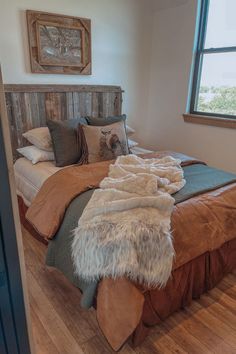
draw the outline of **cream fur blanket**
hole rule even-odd
[[[164,286],[170,276],[174,254],[170,226],[170,219],[174,203],[174,199],[170,196],[181,189],[185,184],[180,161],[169,156],[159,159],[143,159],[134,155],[119,156],[116,161],[109,169],[109,175],[100,183],[100,189],[95,190],[78,223],[78,227],[74,231],[74,237],[72,245],[72,254],[75,270],[79,277],[87,281],[98,280],[102,277],[119,277],[126,276],[133,281],[150,286]]]

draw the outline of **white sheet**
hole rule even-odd
[[[130,148],[130,149],[132,153],[136,155],[141,154],[143,154],[152,153],[153,151],[145,149],[139,146],[134,146],[136,147]]]
[[[17,194],[22,197],[26,206],[30,206],[30,205],[40,189],[45,181],[52,175],[62,168],[59,168],[55,166],[54,162],[50,161],[44,162],[40,162],[34,165],[30,161],[25,158],[20,158],[14,163],[15,178],[16,182]],[[132,153],[137,154],[153,152],[139,147],[135,147],[131,149]]]
[[[20,158],[15,162],[14,167],[16,184],[17,194],[23,198],[25,204],[28,206],[30,205],[43,184],[49,177],[61,169],[55,166],[54,162],[49,161],[45,162],[41,162],[34,165],[28,160],[25,158]]]

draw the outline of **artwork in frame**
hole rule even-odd
[[[73,66],[84,67],[84,62],[83,58],[84,56],[84,40],[85,32],[84,28],[71,27],[38,21],[36,30],[37,32],[38,54],[39,62],[42,65],[67,66]]]
[[[42,12],[27,10],[27,17],[29,41],[31,64],[31,72],[38,73],[72,74],[91,75],[91,20],[77,17],[73,17]]]

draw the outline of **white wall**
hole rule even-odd
[[[103,84],[120,85],[125,90],[123,111],[127,113],[130,121],[142,119],[145,104],[140,87],[148,85],[148,64],[150,48],[150,19],[150,10],[145,6],[146,0],[65,0],[0,0],[0,58],[5,83],[17,83],[82,84]],[[90,18],[92,22],[92,68],[93,74],[89,76],[54,75],[30,74],[30,68],[25,13],[25,9],[29,9]]]
[[[195,24],[197,0],[179,0],[178,3],[174,1],[169,1],[170,8],[166,8],[161,11],[155,12],[154,16],[152,38],[152,52],[151,56],[149,94],[148,111],[145,117],[145,122],[146,128],[140,131],[139,137],[144,143],[148,147],[155,149],[170,149],[193,155],[204,160],[213,166],[236,172],[236,130],[230,129],[199,125],[192,124],[184,122],[182,116],[186,109],[189,78],[192,56],[192,52]],[[177,4],[181,6],[173,6]]]

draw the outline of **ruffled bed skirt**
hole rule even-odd
[[[161,290],[153,290],[145,292],[145,301],[141,320],[133,335],[132,339],[135,346],[140,345],[147,335],[151,327],[160,323],[176,311],[189,305],[193,299],[197,299],[203,294],[215,287],[223,278],[227,274],[236,269],[236,237],[235,239],[226,243],[218,249],[211,252],[208,252],[196,258],[172,272],[172,277],[168,282],[165,288]]]

